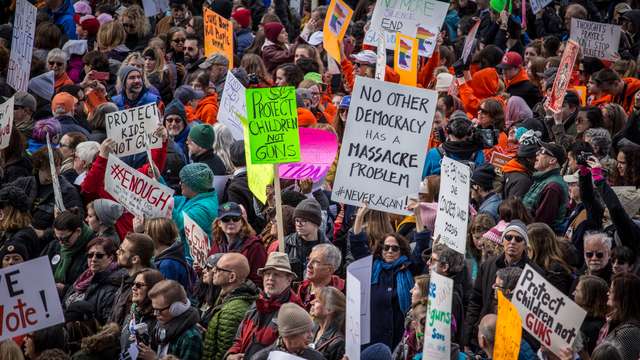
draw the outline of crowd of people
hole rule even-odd
[[[638,257],[640,253],[640,60],[640,3],[636,0],[606,2],[599,0],[552,1],[535,15],[528,1],[452,0],[431,57],[419,59],[416,86],[437,91],[438,99],[417,197],[410,205],[410,217],[333,202],[331,196],[337,161],[323,180],[281,180],[283,244],[278,241],[275,191],[267,185],[267,202],[261,203],[249,189],[245,144],[217,119],[228,70],[247,88],[295,86],[298,125],[333,132],[340,142],[344,136],[355,78],[376,76],[376,48],[363,43],[377,2],[370,0],[345,0],[355,12],[339,49],[342,61],[332,63],[323,47],[323,28],[328,2],[302,0],[298,10],[285,0],[169,0],[168,9],[150,18],[139,0],[48,0],[32,2],[38,8],[28,91],[15,91],[7,82],[17,1],[0,1],[0,104],[13,96],[14,110],[9,145],[0,152],[0,257],[2,269],[47,255],[64,312],[64,323],[0,342],[0,359],[195,359],[263,360],[276,350],[307,359],[345,360],[346,266],[372,254],[370,301],[370,342],[362,346],[361,359],[422,359],[430,277],[433,272],[453,280],[451,359],[492,359],[496,338],[497,293],[510,298],[527,264],[588,313],[575,342],[560,354],[552,352],[524,330],[518,359],[638,360],[640,352],[640,284]],[[157,104],[162,122],[157,131],[163,147],[121,158],[126,164],[175,190],[171,216],[153,218],[134,216],[104,188],[108,157],[115,152],[116,140],[107,137],[106,114],[148,104]],[[465,256],[433,238],[442,160],[446,156],[471,167],[470,212]],[[622,26],[616,61],[578,55],[560,111],[552,112],[547,103],[574,18]],[[205,57],[203,8],[208,8],[233,23],[233,60],[218,52]],[[209,235],[210,248],[205,263],[195,263],[185,233],[185,214]],[[397,83],[400,77],[393,67],[393,52],[388,49],[384,81]],[[479,26],[470,57],[461,57],[467,35],[478,20]],[[57,177],[65,210],[57,209],[53,182]],[[225,184],[212,186],[218,176],[229,176]]]

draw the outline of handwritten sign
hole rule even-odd
[[[522,321],[516,307],[503,295],[501,291],[498,291],[498,306],[496,328],[493,356],[492,358],[496,360],[517,360],[519,355],[522,330]]]
[[[557,355],[561,356],[560,350],[567,346],[571,346],[575,340],[585,316],[586,312],[534,270],[531,266],[526,265],[515,289],[512,302],[518,310],[525,330],[538,340],[541,344],[548,348]]]
[[[233,69],[233,27],[231,22],[213,11],[205,7],[204,10],[205,44],[205,56],[208,57],[216,53],[222,53],[229,61],[229,69]]]
[[[256,164],[269,164],[301,161],[298,126],[295,87],[275,87],[273,88],[263,88],[247,89],[246,96],[248,118],[249,140],[251,152],[251,163]]]
[[[189,246],[191,256],[192,256],[194,263],[202,265],[205,264],[210,249],[209,240],[206,232],[192,219],[185,213],[183,211],[184,230]]]
[[[465,253],[466,245],[466,232],[469,216],[470,168],[466,165],[445,156],[442,160],[441,167],[440,190],[437,212],[434,231],[434,238],[440,237],[440,241],[451,248],[463,254]]]
[[[316,182],[322,179],[326,174],[334,162],[338,146],[338,141],[336,135],[331,132],[319,129],[309,128],[299,128],[301,151],[301,161],[296,163],[279,164],[279,174],[281,178],[288,179],[296,179],[300,180],[309,178]]]
[[[329,56],[339,62],[341,61],[339,46],[339,44],[343,39],[347,30],[350,21],[354,11],[342,0],[332,0],[328,8],[324,22],[323,33],[323,46]]]
[[[418,55],[417,51],[418,47],[418,43],[417,39],[398,33],[396,36],[396,45],[394,53],[394,69],[400,77],[400,84],[412,86],[416,86],[417,82],[417,65]]]
[[[14,110],[14,96],[7,100],[7,101],[0,105],[0,149],[4,149],[8,147],[10,142],[11,133],[13,124]]]
[[[37,8],[31,4],[26,0],[18,0],[16,3],[15,15],[16,13],[13,29],[13,35],[8,70],[7,83],[17,91],[27,91],[29,81],[35,30],[36,22]]]
[[[367,256],[351,263],[347,268],[346,299],[346,311],[345,354],[350,360],[354,359],[359,360],[361,344],[367,344],[370,340],[370,296],[371,282],[372,256]]]
[[[406,209],[409,196],[416,193],[419,188],[427,143],[431,129],[436,106],[437,92],[361,77],[357,77],[355,84],[338,163],[332,195],[332,199],[337,202],[357,206],[366,202],[370,208],[400,214],[410,214]]]
[[[55,163],[54,159],[53,152],[50,141],[49,135],[47,132],[46,136],[47,150],[53,189],[54,193],[54,204],[57,210],[61,212],[65,210],[63,199],[59,182],[59,175]]]
[[[273,166],[266,164],[253,164],[251,161],[251,151],[248,141],[244,141],[245,157],[247,171],[248,185],[251,192],[262,204],[266,204],[267,200],[267,186],[273,183],[275,170]],[[245,140],[249,138],[248,124],[246,118],[241,118],[241,122],[243,126]]]
[[[548,5],[553,1],[551,0],[530,0],[532,11],[535,15],[541,11]]]
[[[64,316],[48,257],[44,256],[26,262],[0,269],[0,341],[25,334],[64,322]]]
[[[427,317],[425,326],[423,350],[423,358],[437,360],[450,360],[451,344],[452,303],[453,295],[453,280],[432,271],[431,274],[428,292],[428,302]]]
[[[171,214],[173,206],[173,198],[174,190],[143,174],[129,166],[110,153],[107,165],[107,169],[105,173],[105,189],[114,199],[122,204],[128,211],[137,216],[156,217],[166,217]]]
[[[116,143],[114,154],[120,157],[146,152],[147,144],[149,149],[157,149],[162,147],[162,139],[153,134],[160,124],[157,105],[154,103],[106,114],[105,122],[106,124],[107,137],[113,139]]]
[[[216,120],[225,125],[231,131],[232,135],[235,140],[240,140],[244,139],[243,128],[238,115],[246,117],[246,89],[232,73],[232,72],[228,70]]]
[[[546,101],[546,106],[555,113],[559,113],[561,111],[567,88],[570,82],[574,65],[580,49],[578,43],[572,40],[569,40],[566,45],[554,82],[551,92]]]
[[[621,26],[612,24],[601,23],[578,19],[574,17],[571,21],[570,39],[576,41],[580,46],[582,50],[582,56],[587,57],[595,57],[604,60],[615,61],[618,57],[618,51],[621,33]]]

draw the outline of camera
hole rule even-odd
[[[588,159],[593,156],[593,153],[589,152],[582,152],[576,156],[576,163],[579,165],[588,166],[587,163]]]
[[[139,323],[135,325],[134,326],[134,332],[135,338],[137,343],[140,343],[148,345],[150,344],[150,338],[148,330],[148,327],[146,323]]]
[[[257,85],[260,83],[260,79],[257,74],[253,73],[249,74],[248,75],[248,84],[251,85]]]

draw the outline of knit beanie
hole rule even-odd
[[[279,335],[284,337],[302,334],[312,330],[313,325],[313,321],[311,317],[303,308],[296,304],[290,302],[282,305],[279,310],[277,318],[278,330]]]
[[[251,11],[248,9],[242,7],[238,7],[231,15],[231,16],[241,27],[245,28],[249,27],[251,19]]]
[[[30,79],[28,87],[29,92],[40,97],[45,100],[50,101],[54,94],[54,86],[55,82],[54,78],[54,74],[53,70],[48,72],[44,73]]]
[[[483,189],[492,189],[494,180],[496,175],[494,166],[490,164],[483,164],[474,169],[471,178],[471,182],[477,184]]]
[[[390,348],[386,345],[382,343],[377,343],[372,345],[371,345],[364,350],[361,354],[361,360],[392,360],[392,354]]]
[[[132,71],[136,71],[140,72],[142,71],[138,68],[133,66],[128,65],[124,65],[119,69],[118,74],[118,79],[122,85],[126,84],[126,80],[129,75]]]
[[[502,244],[501,239],[502,241],[502,235],[504,231],[505,228],[507,227],[508,223],[503,220],[500,220],[497,224],[482,235],[482,238],[489,240],[497,244]]]
[[[12,241],[9,241],[3,245],[0,249],[0,263],[6,255],[16,254],[22,257],[23,261],[26,261],[30,260],[27,248],[21,243]]]
[[[321,225],[322,221],[322,216],[321,207],[319,203],[314,199],[305,199],[298,204],[295,209],[294,214],[294,219],[299,218],[307,220],[319,226]]]
[[[92,204],[97,217],[100,222],[106,226],[113,226],[116,222],[122,215],[124,211],[123,205],[114,201],[107,199],[96,199]]]
[[[29,212],[29,205],[26,194],[21,188],[12,185],[8,185],[0,189],[0,209],[7,205],[12,207],[17,210],[24,212]]]
[[[213,183],[213,173],[209,166],[204,163],[193,163],[185,166],[180,170],[179,177],[181,182],[197,193],[201,193],[209,191],[212,187]]]
[[[202,148],[208,149],[212,148],[215,138],[213,127],[207,124],[199,124],[192,127],[189,133],[189,139]]]
[[[282,24],[278,22],[272,22],[264,24],[264,32],[267,39],[276,44],[278,35],[281,33],[284,28]]]
[[[185,124],[186,124],[186,113],[184,105],[178,100],[174,99],[166,106],[164,116],[165,118],[170,115],[176,115],[180,117]]]
[[[527,226],[522,221],[515,219],[510,222],[506,227],[503,232],[501,237],[501,241],[505,240],[504,239],[505,234],[510,231],[514,231],[518,233],[519,235],[525,239],[525,243],[528,244],[528,239]]]

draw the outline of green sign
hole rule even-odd
[[[300,145],[297,116],[296,95],[294,87],[274,87],[272,88],[263,88],[247,89],[246,93],[249,139],[251,154],[251,163],[256,164],[268,164],[294,162],[300,161]]]

